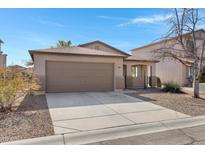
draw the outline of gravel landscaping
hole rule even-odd
[[[4,113],[6,112],[0,112],[0,142],[4,142],[17,140],[31,138],[45,136],[52,135],[55,133],[54,132],[50,115],[47,104],[45,95],[43,94],[34,94],[36,95],[28,96],[26,97],[23,102],[16,111],[12,112]]]
[[[188,115],[195,116],[205,115],[205,99],[199,98],[194,98],[190,95],[182,93],[178,94],[172,93],[167,93],[163,92],[159,89],[154,88],[146,89],[136,90],[136,92],[126,93],[128,95],[139,98],[143,100],[148,101],[161,106],[171,109],[176,111],[181,112]]]

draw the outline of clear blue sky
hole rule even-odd
[[[8,56],[8,65],[13,64],[23,64],[25,60],[31,59],[28,53],[28,49],[33,49],[46,48],[54,45],[57,40],[71,40],[74,45],[80,44],[95,40],[101,40],[115,47],[128,52],[133,48],[147,44],[161,37],[167,30],[165,20],[170,16],[170,9],[0,9],[0,37],[5,43],[3,46],[3,50]]]

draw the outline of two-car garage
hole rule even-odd
[[[99,91],[112,91],[114,88],[114,65],[111,63],[99,63],[77,62],[73,62],[53,61],[46,61],[46,91],[49,92],[78,92]]]
[[[79,92],[112,91],[119,90],[124,88],[123,63],[123,59],[127,57],[127,55],[109,47],[107,47],[109,51],[91,49],[84,47],[74,46],[72,47],[50,48],[46,49],[30,50],[29,52],[34,62],[34,73],[41,87],[41,90],[47,92],[61,93],[62,92]]]

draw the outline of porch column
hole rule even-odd
[[[131,68],[133,66],[130,64],[126,64],[127,69],[126,76],[126,84],[127,88],[132,88],[132,72]]]
[[[157,64],[153,63],[148,66],[151,66],[151,69],[152,73],[150,74],[151,76],[152,83],[152,87],[157,87],[157,82],[156,69],[156,65]]]
[[[147,76],[148,78],[148,65],[143,65],[145,66],[140,66],[142,67],[141,72],[142,70],[141,74],[142,72],[142,78],[144,82],[144,88],[147,88],[148,84],[147,80],[148,80]]]

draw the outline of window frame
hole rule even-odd
[[[132,66],[131,69],[131,73],[133,78],[137,78],[139,76],[138,71],[139,67],[138,69],[138,66]]]

